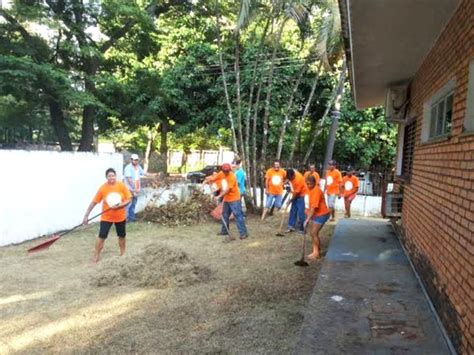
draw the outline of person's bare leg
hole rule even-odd
[[[335,208],[330,208],[331,218],[330,222],[331,221],[335,221]]]
[[[126,246],[126,238],[124,237],[118,237],[118,241],[120,252],[120,256],[123,256],[125,252]]]
[[[262,221],[264,220],[266,215],[268,211],[268,208],[264,208],[263,211],[261,219]]]
[[[97,238],[93,260],[94,262],[98,262],[100,258],[100,254],[104,246],[104,241],[106,240],[99,238]]]
[[[348,218],[350,218],[350,203],[348,199],[346,198],[344,198],[345,212],[345,216]]]
[[[312,253],[307,256],[308,259],[313,260],[320,258],[320,243],[319,232],[322,226],[321,225],[316,223],[312,223],[311,227],[311,231],[310,231],[312,239],[312,246],[313,248]]]

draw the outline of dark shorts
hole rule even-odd
[[[126,220],[125,220],[121,222],[113,222],[101,221],[100,223],[99,238],[103,239],[107,238],[112,225],[115,224],[115,228],[117,236],[121,238],[125,238],[126,234]]]
[[[314,223],[318,224],[323,225],[329,220],[330,216],[330,214],[325,214],[327,215],[323,215],[315,217],[312,218],[313,222]]]

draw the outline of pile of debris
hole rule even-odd
[[[138,218],[143,221],[155,223],[171,227],[182,226],[187,226],[208,220],[210,217],[210,212],[216,208],[216,202],[210,195],[196,189],[191,191],[190,195],[185,201],[179,201],[178,197],[174,194],[171,194],[168,202],[164,205],[157,207],[150,203],[143,212],[138,215]]]
[[[150,244],[137,254],[113,258],[105,260],[100,264],[98,270],[93,276],[90,282],[93,286],[103,287],[120,286],[163,288],[180,287],[189,286],[198,283],[210,281],[211,271],[206,267],[199,265],[184,252],[170,249],[164,246],[157,244]]]
[[[173,176],[163,177],[158,176],[154,177],[143,177],[142,180],[142,187],[155,188],[153,189],[169,188],[172,184],[185,182],[184,181],[186,180],[182,177],[180,176]]]

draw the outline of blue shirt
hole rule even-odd
[[[237,182],[239,189],[241,195],[246,193],[246,189],[245,185],[246,175],[243,169],[241,168],[240,168],[234,172],[237,180]]]
[[[138,185],[137,182],[136,185],[140,186],[140,178],[145,175],[143,169],[138,165],[135,167],[130,163],[125,167],[124,172],[124,181],[126,185],[130,191],[134,191],[137,187],[133,185],[130,185],[129,180],[126,178],[131,178],[134,183],[138,181]]]

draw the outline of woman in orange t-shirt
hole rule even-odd
[[[313,260],[320,258],[320,245],[319,232],[330,217],[330,211],[326,205],[323,191],[320,188],[316,183],[315,177],[311,175],[306,178],[306,185],[308,189],[305,198],[306,215],[305,228],[311,221],[311,227],[310,232],[312,239],[312,244],[313,248],[312,253],[307,256],[308,259]]]
[[[94,257],[94,261],[98,262],[100,257],[100,253],[103,248],[105,240],[108,236],[111,227],[114,223],[118,238],[118,242],[121,256],[125,253],[126,244],[125,240],[126,232],[126,212],[125,208],[131,201],[132,195],[124,183],[117,181],[115,169],[110,168],[106,170],[107,182],[101,186],[86,211],[83,222],[85,226],[88,222],[88,217],[93,208],[102,201],[102,213],[98,238],[96,242]]]
[[[352,169],[348,171],[347,175],[343,178],[341,186],[342,193],[344,197],[344,201],[346,214],[347,219],[351,217],[350,208],[351,208],[351,204],[355,197],[359,187],[359,179],[354,175],[354,171]]]

